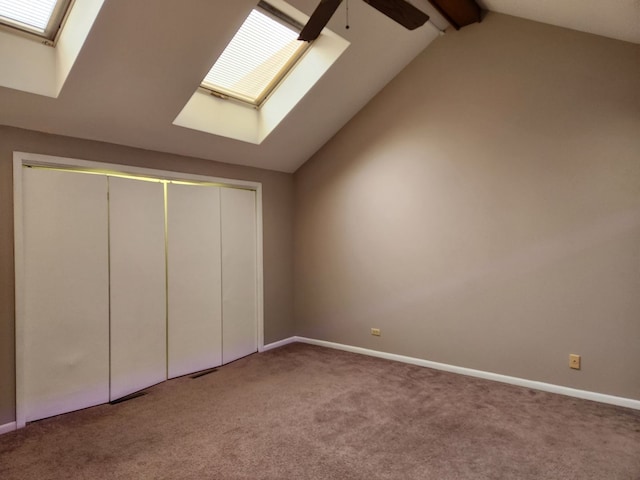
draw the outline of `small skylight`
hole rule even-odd
[[[39,36],[47,40],[53,41],[72,0],[0,0],[0,23],[15,29]]]
[[[262,0],[245,21],[204,79],[201,86],[223,97],[231,97],[258,107],[284,77],[308,47],[309,43],[297,40],[302,26]]]

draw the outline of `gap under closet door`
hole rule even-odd
[[[109,398],[109,313],[107,178],[100,176],[25,167],[23,174],[24,290],[25,294],[23,324],[19,326],[23,333],[22,353],[19,359],[22,365],[23,397],[18,407],[23,413],[19,416],[27,422],[107,402]]]
[[[111,347],[110,366],[110,399],[114,400],[166,380],[166,283],[164,185],[160,183],[113,177],[109,177],[110,293],[111,305],[110,338]]]
[[[222,328],[220,234],[220,187],[169,184],[167,194],[168,236],[167,249],[168,275],[168,377],[172,378],[218,366],[222,363]]]
[[[221,188],[222,274],[223,348],[223,363],[227,363],[257,351],[257,242],[256,219],[256,191],[233,188]]]

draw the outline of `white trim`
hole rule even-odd
[[[264,352],[277,348],[293,343],[297,342],[301,342],[300,337],[296,337],[295,336],[287,338],[268,344],[263,346],[260,352]]]
[[[515,377],[472,369],[406,356],[336,343],[327,341],[295,336],[282,341],[287,343],[298,342],[331,348],[410,364],[499,382],[563,395],[578,398],[640,410],[640,400],[632,399],[578,389]]]
[[[17,160],[19,165],[25,165],[58,168],[70,168],[92,170],[97,170],[103,173],[112,173],[117,174],[147,176],[163,180],[190,181],[196,181],[214,183],[218,183],[232,187],[239,187],[257,191],[261,187],[261,183],[257,182],[194,174],[185,173],[174,171],[164,170],[133,166],[122,164],[114,164],[87,160],[21,152],[16,151],[14,154],[14,167]]]
[[[24,322],[18,320],[24,318],[24,247],[23,224],[23,202],[22,159],[19,153],[14,152],[13,159],[14,214],[14,251],[15,273],[15,353],[16,377],[15,381],[16,395],[16,428],[23,428],[26,424],[26,414],[24,410],[24,371],[23,366]]]
[[[264,351],[264,300],[263,245],[262,184],[257,182],[216,177],[140,167],[29,153],[15,151],[13,156],[14,221],[15,294],[16,362],[16,428],[23,428],[26,424],[24,406],[23,352],[24,336],[22,319],[24,314],[24,264],[23,233],[23,212],[22,173],[24,165],[77,169],[98,170],[104,173],[120,173],[126,175],[136,175],[152,177],[164,180],[195,181],[221,184],[225,186],[248,189],[256,191],[256,201],[257,275],[256,283],[257,295],[257,336],[258,351]]]
[[[263,223],[262,200],[262,184],[259,183],[255,191],[256,201],[256,261],[258,267],[256,273],[256,282],[257,322],[258,326],[257,331],[257,343],[258,351],[264,350],[264,287],[263,264]]]
[[[8,433],[16,430],[17,426],[16,422],[11,422],[6,424],[0,425],[0,435]]]

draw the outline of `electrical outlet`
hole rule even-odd
[[[371,335],[377,336],[381,336],[381,330],[378,328],[371,328]]]
[[[576,354],[570,354],[569,357],[569,364],[570,368],[579,370],[581,367],[581,356]]]

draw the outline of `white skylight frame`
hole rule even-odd
[[[269,137],[322,77],[326,74],[348,48],[350,43],[326,27],[321,34],[274,90],[260,108],[248,108],[248,104],[221,99],[202,88],[197,89],[174,120],[173,125],[253,144],[258,146]],[[302,24],[308,21],[308,15],[293,7],[284,0],[269,0],[273,5]]]
[[[200,86],[215,96],[224,99],[233,99],[259,108],[282,81],[302,57],[309,47],[311,43],[297,40],[304,25],[264,1],[260,1],[240,28],[208,73]]]
[[[0,28],[41,41],[48,45],[54,45],[66,18],[75,0],[0,0]]]
[[[51,42],[40,39],[36,42],[33,35],[16,35],[17,29],[0,28],[0,64],[8,68],[0,68],[0,86],[25,92],[55,98],[59,96],[101,9],[106,0],[82,0],[73,3],[63,21],[63,26],[55,39],[55,48],[51,48]]]

